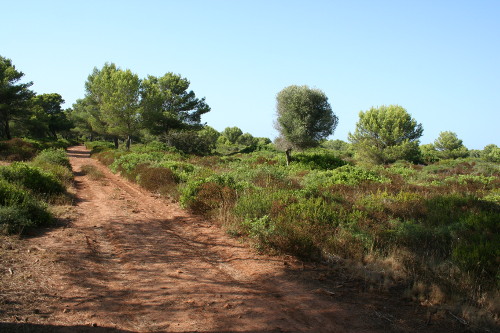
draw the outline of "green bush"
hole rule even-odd
[[[108,150],[114,149],[115,147],[114,143],[106,141],[92,141],[88,142],[84,142],[87,149],[91,150],[91,154],[99,153]]]
[[[157,141],[151,141],[153,142],[149,142],[146,144],[136,144],[132,146],[130,150],[131,152],[140,153],[161,152],[180,153],[175,147],[169,146],[165,143]]]
[[[345,165],[346,163],[335,155],[331,153],[321,152],[323,153],[299,153],[293,155],[293,161],[298,163],[302,169],[304,168],[312,170],[331,170]]]
[[[65,193],[65,188],[60,181],[58,181],[54,175],[43,171],[39,168],[20,162],[16,162],[9,166],[4,166],[0,167],[0,177],[10,182],[21,186],[31,191],[36,194],[43,195],[52,195]]]
[[[59,148],[51,148],[41,151],[33,160],[34,163],[47,164],[53,164],[60,165],[67,168],[71,170],[71,167],[68,156],[64,150]]]
[[[28,227],[43,225],[47,225],[52,222],[52,218],[45,204],[39,201],[28,192],[20,188],[16,185],[8,182],[4,179],[0,179],[0,230],[5,233],[21,233]]]
[[[303,179],[302,184],[307,188],[322,188],[338,184],[355,186],[363,182],[371,182],[384,183],[390,181],[386,177],[358,166],[345,165],[334,170],[322,171],[313,171],[307,174]]]
[[[65,186],[68,187],[73,183],[74,177],[73,171],[64,166],[43,161],[37,161],[35,162],[30,162],[30,165],[34,166],[39,168],[45,172],[51,174]]]
[[[182,190],[180,198],[180,202],[182,206],[189,209],[194,212],[201,214],[207,214],[211,211],[218,208],[223,207],[225,208],[233,206],[237,197],[237,192],[243,189],[244,186],[236,181],[233,177],[227,174],[216,174],[200,179],[192,179],[186,183]]]

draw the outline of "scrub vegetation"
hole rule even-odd
[[[72,184],[73,176],[66,152],[60,148],[49,148],[36,152],[37,142],[29,142],[17,139],[1,142],[7,153],[7,159],[11,161],[13,156],[20,157],[35,156],[31,161],[17,161],[0,166],[0,232],[10,234],[22,234],[32,227],[52,225],[54,218],[50,211],[50,205],[71,203],[71,196],[66,189]],[[38,143],[39,147],[48,146],[48,142]],[[53,146],[59,146],[56,142]]]

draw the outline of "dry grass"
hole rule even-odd
[[[89,176],[90,179],[95,180],[100,180],[104,178],[105,176],[103,173],[94,166],[92,165],[83,165],[81,168],[81,172],[88,176]]]

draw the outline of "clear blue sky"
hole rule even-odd
[[[58,92],[66,101],[66,107],[70,107],[75,100],[84,96],[84,82],[94,67],[101,67],[106,62],[113,62],[123,69],[128,68],[142,77],[173,72],[188,78],[197,96],[204,97],[213,110],[201,120],[220,131],[229,126],[237,126],[253,135],[274,138],[275,95],[287,85],[306,85],[324,90],[339,120],[337,130],[331,138],[347,140],[347,133],[354,130],[360,112],[379,105],[400,104],[425,128],[421,143],[432,143],[442,131],[454,131],[469,149],[481,149],[488,143],[500,144],[500,0],[447,1],[443,0],[368,1],[264,0],[105,1],[50,1],[1,0],[0,55],[11,59],[18,69],[25,73],[25,79],[34,82],[33,89],[38,93]]]

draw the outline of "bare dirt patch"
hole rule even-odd
[[[44,230],[27,238],[5,237],[1,239],[0,276],[0,332],[297,332],[465,332],[465,326],[445,313],[437,313],[387,292],[369,292],[363,284],[339,268],[301,262],[292,257],[273,257],[259,254],[205,220],[184,211],[176,204],[153,195],[116,175],[90,157],[85,147],[73,147],[68,150],[76,181],[76,206],[66,212],[61,226]],[[96,178],[81,170],[82,166],[96,170],[104,176]]]

